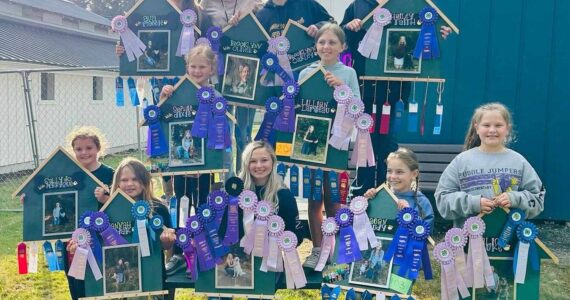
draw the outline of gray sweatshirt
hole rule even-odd
[[[481,197],[492,199],[497,195],[503,192],[507,192],[513,208],[520,208],[525,212],[528,218],[534,218],[543,211],[545,191],[541,181],[534,169],[522,155],[510,149],[497,153],[485,153],[477,147],[460,153],[447,167],[440,178],[435,194],[436,206],[443,218],[454,221],[454,227],[461,227],[467,217],[480,213],[480,201]]]

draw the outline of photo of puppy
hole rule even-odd
[[[234,259],[234,278],[236,277],[240,277],[246,274],[245,273],[244,271],[243,271],[241,266],[239,257],[236,256]]]

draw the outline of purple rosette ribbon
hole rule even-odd
[[[221,223],[225,210],[228,205],[229,199],[229,195],[225,192],[221,190],[217,190],[211,192],[208,196],[208,203],[213,210],[215,210],[215,216],[216,226],[219,227]]]
[[[212,104],[212,111],[214,116],[213,120],[209,122],[208,137],[208,149],[223,150],[231,146],[230,130],[228,123],[226,119],[227,105],[227,101],[222,97],[216,97]]]
[[[190,230],[186,228],[180,228],[176,230],[176,243],[183,251],[187,264],[187,268],[186,272],[191,276],[191,280],[197,280],[198,274],[197,270],[196,257],[197,253],[192,241]]]
[[[111,26],[112,30],[120,35],[129,62],[131,62],[138,58],[143,54],[146,49],[145,45],[139,38],[128,26],[127,17],[120,15],[114,17],[111,21]]]
[[[285,229],[285,224],[283,220],[280,216],[276,215],[271,215],[267,221],[268,243],[268,247],[266,247],[266,253],[264,253],[260,270],[264,272],[270,271],[275,272],[283,272],[283,259],[280,250],[278,246],[279,238]]]
[[[366,167],[375,166],[374,149],[373,149],[369,130],[373,127],[373,119],[368,113],[363,113],[354,122],[358,131],[355,145],[351,156],[350,163],[358,167]]]
[[[410,238],[407,244],[404,262],[400,264],[400,267],[398,271],[398,275],[412,280],[417,280],[420,269],[423,267],[425,280],[433,279],[433,277],[430,260],[429,259],[429,252],[427,248],[427,240],[429,236],[430,228],[428,223],[420,219],[416,219],[416,221],[411,225],[409,230],[410,234]]]
[[[465,245],[467,245],[468,236],[466,232],[461,228],[452,228],[445,234],[445,242],[453,248],[454,252],[455,259],[454,260],[456,272],[463,278],[463,276],[466,272],[466,258],[464,250]]]
[[[211,247],[213,250],[214,256],[217,262],[222,262],[221,258],[229,252],[229,249],[223,243],[218,231],[219,226],[217,226],[215,221],[216,217],[217,210],[211,208],[210,204],[203,204],[198,207],[196,214],[206,230],[207,238]]]
[[[142,257],[147,257],[151,255],[150,246],[148,239],[147,227],[149,227],[148,220],[150,213],[150,209],[149,204],[143,200],[139,200],[132,204],[131,210],[131,214],[135,221],[135,231],[133,235],[133,241],[140,243],[140,251]],[[151,229],[150,232],[155,233]]]
[[[321,250],[320,254],[319,259],[315,268],[315,271],[321,272],[324,268],[327,262],[332,259],[334,253],[335,243],[335,234],[339,231],[339,227],[336,222],[334,217],[329,217],[322,222],[321,229],[323,235],[321,243]]]
[[[243,210],[243,221],[244,235],[240,242],[240,247],[243,247],[245,253],[249,254],[253,251],[254,239],[255,235],[254,234],[253,228],[255,213],[256,206],[258,202],[258,198],[255,192],[249,190],[245,190],[241,192],[238,198],[238,203],[239,207]]]
[[[91,220],[91,215],[94,211],[87,211],[81,215],[79,219],[79,227],[87,230],[90,234],[91,240],[90,244],[94,255],[97,261],[101,263],[102,261],[102,247],[100,242],[92,225]]]
[[[340,244],[338,248],[337,264],[346,263],[351,263],[359,260],[363,257],[361,257],[360,249],[358,245],[354,231],[352,227],[353,214],[349,209],[345,207],[338,210],[335,216],[335,222],[339,225],[340,229]]]
[[[191,134],[193,137],[204,138],[208,137],[208,129],[210,121],[212,117],[212,113],[211,106],[215,94],[213,89],[209,87],[202,87],[195,93],[199,101],[198,109],[196,113],[195,121],[193,125],[191,130]]]
[[[483,236],[486,228],[485,224],[481,218],[477,216],[467,218],[463,228],[469,237],[469,242],[465,277],[464,275],[465,282],[468,287],[478,288],[482,288],[485,286],[493,286],[496,284],[494,280],[489,259],[485,247]]]
[[[283,250],[284,256],[284,262],[286,277],[286,284],[288,289],[298,289],[304,287],[307,283],[306,277],[302,267],[300,259],[298,253],[296,249],[298,241],[297,237],[293,232],[289,231],[284,231],[279,238],[279,247]]]
[[[410,240],[410,229],[412,225],[415,221],[419,219],[418,212],[411,208],[407,207],[399,211],[398,215],[396,219],[399,225],[394,237],[383,258],[388,264],[394,257],[394,264],[400,265],[405,262],[405,252],[409,238]]]
[[[273,203],[263,200],[257,203],[255,210],[255,219],[253,227],[254,241],[252,253],[253,256],[262,257],[266,252],[268,247],[267,230],[267,222],[269,217],[273,215]]]
[[[238,213],[239,199],[238,197],[243,190],[244,186],[243,182],[240,178],[236,177],[231,177],[226,181],[225,186],[225,190],[228,195],[229,193],[229,199],[227,219],[227,223],[225,236],[223,242],[224,245],[229,246],[233,245],[239,242],[239,226]]]
[[[194,46],[195,42],[194,27],[197,21],[197,14],[191,9],[185,9],[180,15],[180,21],[182,25],[182,28],[177,50],[176,56],[183,56],[187,54]]]
[[[525,219],[525,212],[518,208],[514,208],[509,211],[507,221],[499,237],[498,246],[508,251],[511,249],[509,244],[512,237],[515,233],[517,228]]]
[[[465,298],[471,295],[470,294],[461,276],[455,267],[455,249],[446,242],[441,242],[434,247],[433,253],[436,260],[440,263],[441,269],[441,300],[449,300],[460,299],[458,289],[461,294],[461,298]]]
[[[266,111],[264,115],[264,118],[261,124],[258,132],[254,139],[254,140],[258,141],[260,140],[271,143],[275,140],[275,134],[274,127],[276,119],[282,109],[283,102],[279,98],[275,97],[270,97],[266,100],[265,107]]]
[[[529,259],[532,270],[539,272],[540,268],[540,260],[537,246],[535,240],[538,234],[538,229],[534,224],[524,220],[517,228],[516,234],[519,240],[519,242],[515,248],[513,269],[515,276],[515,283],[524,284],[525,282],[527,266]]]
[[[206,33],[206,37],[209,41],[212,49],[217,57],[217,68],[218,66],[217,75],[224,75],[224,57],[220,50],[222,35],[223,37],[223,33],[221,28],[217,26],[213,26],[208,29]]]
[[[215,260],[206,237],[203,225],[197,215],[195,215],[188,218],[186,227],[194,238],[194,243],[198,259],[199,268],[201,272],[209,270],[215,267]]]
[[[366,212],[368,205],[368,199],[361,196],[359,196],[352,199],[350,203],[350,209],[354,215],[353,228],[356,233],[356,237],[360,250],[363,251],[368,250],[368,243],[370,243],[370,248],[376,248],[379,244],[375,235],[371,224],[368,216]]]
[[[348,85],[344,84],[334,88],[333,96],[337,103],[337,107],[331,131],[331,136],[328,142],[330,145],[336,149],[347,151],[354,126],[354,122],[353,115],[347,113],[349,104],[353,102],[357,105],[360,100],[358,99],[353,99],[353,94],[351,89]],[[362,111],[364,110],[364,106],[362,103]]]
[[[93,212],[90,218],[93,229],[101,235],[105,245],[108,246],[115,246],[119,245],[128,244],[128,241],[123,237],[117,231],[114,227],[110,226],[108,216],[103,212]]]
[[[375,60],[378,58],[379,50],[383,34],[384,25],[385,26],[391,23],[392,19],[392,14],[388,9],[384,8],[379,8],[374,11],[373,16],[373,22],[367,31],[363,38],[359,44],[358,51],[361,55],[367,58]]]
[[[439,18],[439,16],[436,10],[430,6],[426,6],[420,11],[419,15],[422,25],[413,53],[414,58],[418,59],[422,58],[427,60],[439,58],[440,55],[439,50],[438,40],[436,30],[436,23]]]
[[[284,98],[282,104],[282,108],[280,112],[275,121],[274,129],[280,131],[292,133],[295,129],[295,98],[298,93],[300,88],[297,82],[290,80],[283,85],[282,90]]]
[[[77,248],[68,272],[68,276],[81,280],[85,280],[86,265],[88,264],[92,271],[94,277],[97,281],[102,278],[102,275],[90,246],[91,241],[97,237],[91,236],[90,232],[84,228],[77,228],[73,233],[71,239],[77,243]]]
[[[160,108],[156,105],[150,105],[143,109],[143,115],[149,127],[148,133],[148,137],[150,149],[149,150],[149,156],[154,157],[162,155],[168,152],[168,145],[167,141],[166,136],[163,131],[160,124],[160,119],[161,113]]]

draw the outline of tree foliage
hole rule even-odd
[[[85,8],[90,11],[97,14],[110,19],[117,15],[123,14],[127,11],[134,5],[137,0],[69,0],[72,2],[81,7]]]

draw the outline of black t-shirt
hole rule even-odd
[[[114,173],[114,169],[104,164],[101,164],[100,167],[93,171],[92,172],[93,175],[103,183],[109,186],[109,187],[112,185]]]

